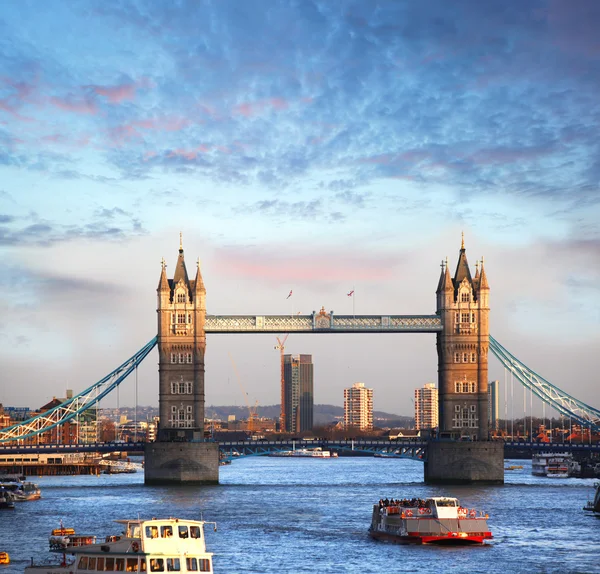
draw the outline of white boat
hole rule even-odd
[[[73,529],[61,527],[52,531],[49,541],[51,552],[60,554],[62,559],[57,563],[32,564],[25,568],[25,574],[69,574],[112,571],[123,572],[190,572],[213,573],[212,556],[206,549],[204,530],[204,524],[212,524],[216,527],[215,523],[172,518],[160,519],[154,518],[150,520],[116,520],[123,527],[122,534],[108,536],[99,541],[96,536],[86,535],[77,535]]]
[[[36,483],[27,481],[23,481],[16,479],[11,479],[7,480],[5,479],[0,482],[0,487],[12,494],[15,502],[20,502],[24,501],[37,500],[41,498],[41,491]]]
[[[338,456],[336,452],[332,453],[329,451],[323,451],[321,447],[317,447],[312,449],[302,448],[289,451],[283,451],[271,453],[269,456],[278,457],[298,457],[321,458],[335,458]]]
[[[543,476],[557,478],[567,478],[576,471],[579,464],[573,460],[573,455],[570,453],[550,453],[536,453],[532,455],[532,475],[537,476]]]

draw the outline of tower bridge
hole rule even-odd
[[[163,259],[157,292],[158,334],[136,354],[100,381],[73,398],[24,423],[0,430],[0,445],[30,438],[70,420],[95,404],[119,385],[157,345],[159,356],[159,401],[160,423],[157,442],[145,444],[145,479],[147,484],[218,482],[218,445],[204,440],[204,391],[206,334],[255,333],[435,333],[438,361],[439,421],[439,440],[429,442],[426,448],[425,480],[429,482],[503,482],[503,444],[497,441],[488,441],[488,355],[490,350],[523,385],[560,412],[593,429],[600,430],[600,411],[572,397],[528,368],[489,335],[489,287],[483,259],[475,264],[475,274],[471,275],[463,239],[455,272],[451,277],[448,261],[443,262],[436,292],[436,314],[416,315],[338,315],[323,309],[308,315],[208,315],[206,311],[206,291],[198,262],[194,280],[189,279],[181,241],[173,278],[168,279]]]

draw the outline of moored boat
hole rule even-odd
[[[20,502],[24,501],[37,500],[41,498],[41,491],[38,486],[38,485],[32,482],[22,480],[16,477],[3,477],[0,481],[0,487],[12,494],[15,502]]]
[[[488,515],[481,511],[461,507],[457,498],[443,497],[432,497],[427,499],[397,500],[382,500],[374,506],[369,534],[374,539],[406,544],[469,545],[480,545],[493,537],[487,523]]]
[[[154,518],[150,520],[115,520],[123,527],[122,534],[107,536],[99,541],[95,535],[77,535],[72,528],[59,528],[52,531],[49,541],[51,553],[63,555],[59,563],[32,564],[25,568],[25,574],[70,574],[111,571],[126,572],[192,572],[213,573],[212,560],[213,554],[206,550],[204,526],[208,522],[173,518],[163,519]]]
[[[11,492],[6,490],[2,487],[0,487],[0,510],[14,509],[14,497]]]

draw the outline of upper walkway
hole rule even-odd
[[[390,315],[386,316],[364,315],[336,315],[322,309],[319,313],[314,312],[310,315],[297,315],[263,316],[233,315],[227,316],[207,315],[204,327],[205,333],[342,333],[379,332],[416,332],[433,333],[442,331],[442,324],[439,315]]]

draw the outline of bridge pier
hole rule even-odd
[[[146,444],[144,469],[146,485],[186,485],[219,484],[219,447],[217,443],[209,442],[155,442]]]
[[[435,440],[429,442],[427,448],[427,460],[424,464],[424,479],[426,484],[504,484],[504,444],[500,441],[472,441],[461,442],[453,441]]]

